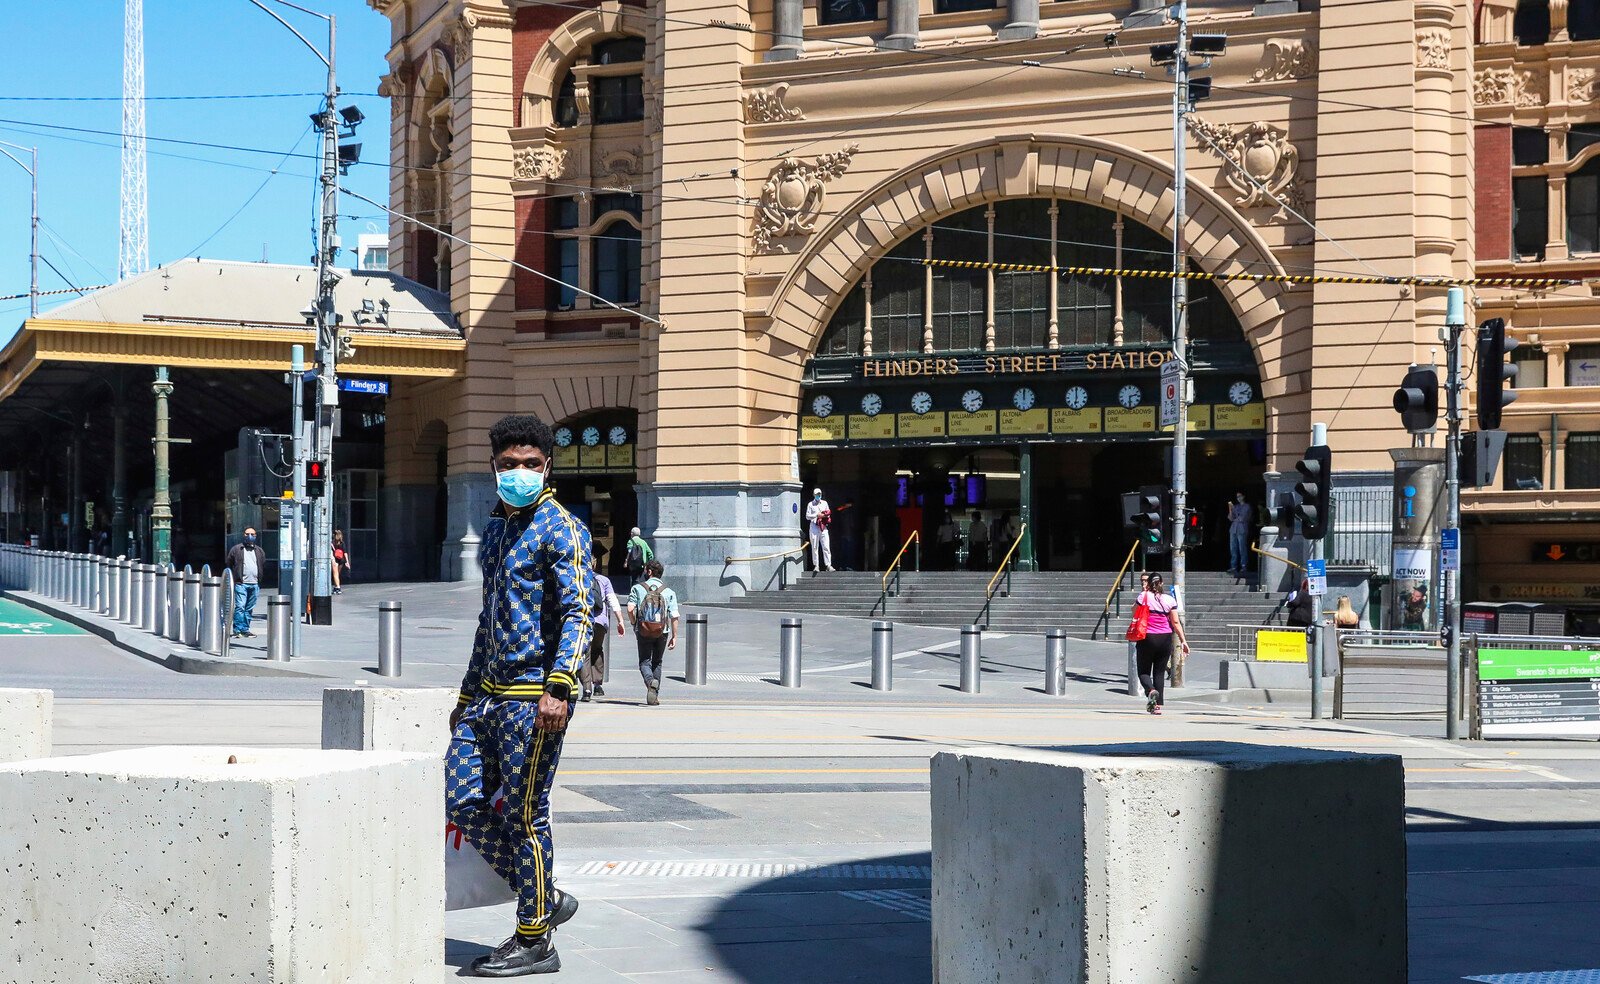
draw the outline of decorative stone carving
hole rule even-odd
[[[1316,74],[1317,66],[1317,57],[1315,48],[1301,39],[1276,38],[1266,41],[1261,64],[1251,77],[1250,82],[1261,82],[1308,78]]]
[[[380,76],[377,88],[378,95],[393,99],[406,94],[411,83],[414,79],[415,73],[409,65],[403,64],[396,67],[390,72]]]
[[[1242,127],[1211,123],[1191,114],[1187,117],[1190,127],[1199,138],[1203,149],[1225,161],[1223,178],[1236,195],[1237,204],[1242,208],[1259,207],[1274,208],[1273,220],[1289,219],[1287,208],[1306,216],[1308,206],[1298,174],[1299,154],[1284,131],[1268,123],[1258,122]]]
[[[794,157],[785,158],[771,173],[763,186],[757,210],[753,239],[756,252],[782,252],[787,250],[776,241],[787,237],[808,235],[814,231],[824,203],[824,184],[844,173],[859,147],[854,142],[840,151],[820,156],[807,164]]]
[[[1416,67],[1424,69],[1439,69],[1448,70],[1450,63],[1451,39],[1450,30],[1443,28],[1432,28],[1418,32],[1416,36]]]
[[[1476,73],[1473,82],[1473,102],[1478,105],[1496,105],[1510,102],[1512,89],[1512,74],[1510,69],[1502,69],[1486,68]]]
[[[480,27],[497,27],[509,29],[513,23],[510,18],[484,15],[467,7],[448,28],[445,35],[445,40],[453,52],[456,66],[463,64],[471,55],[472,40],[475,33]]]
[[[515,152],[513,159],[513,179],[523,181],[559,178],[566,172],[569,156],[567,150],[545,146],[547,147],[524,148]]]
[[[804,120],[803,111],[784,105],[784,99],[791,85],[786,82],[781,82],[767,88],[752,90],[743,96],[745,123],[772,123]]]
[[[1570,103],[1586,103],[1595,101],[1600,92],[1600,86],[1597,86],[1597,71],[1592,68],[1576,68],[1571,70],[1568,79],[1567,98]]]
[[[598,165],[593,176],[599,178],[609,178],[620,183],[630,176],[641,173],[643,153],[642,148],[608,151],[599,156]]]
[[[1514,105],[1519,108],[1528,108],[1542,106],[1546,100],[1549,87],[1547,72],[1528,69],[1515,74],[1513,88]]]

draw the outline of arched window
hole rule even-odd
[[[636,37],[622,37],[596,42],[563,77],[556,93],[553,120],[557,127],[572,127],[584,122],[579,90],[586,88],[590,122],[597,125],[632,122],[644,119],[643,79],[644,39]]]
[[[577,125],[579,121],[579,112],[576,97],[576,81],[573,73],[568,72],[560,85],[556,99],[554,117],[555,125],[562,127],[569,127]]]
[[[628,222],[618,219],[605,227],[594,237],[593,250],[595,274],[595,293],[607,300],[620,304],[635,303],[639,300],[641,277],[641,233]]]

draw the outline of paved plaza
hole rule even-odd
[[[1600,968],[1600,945],[1592,933],[1600,828],[1600,758],[1591,742],[1444,742],[1440,723],[1308,722],[1303,705],[1215,701],[1215,665],[1195,657],[1187,690],[1172,694],[1165,717],[1152,718],[1123,691],[1123,645],[1068,641],[1068,694],[1056,699],[1042,693],[1042,639],[1012,636],[986,638],[982,695],[959,693],[955,630],[897,626],[894,692],[867,689],[869,625],[852,619],[806,618],[803,688],[777,687],[777,615],[706,608],[711,620],[709,685],[691,688],[682,683],[683,647],[670,655],[662,706],[645,707],[628,637],[616,649],[607,698],[578,707],[554,796],[559,882],[584,900],[579,915],[557,933],[565,980],[576,982],[930,982],[928,759],[939,750],[977,746],[1092,749],[1114,743],[1213,740],[1394,753],[1404,757],[1407,790],[1411,982],[1433,984],[1473,979],[1537,982],[1559,978],[1496,976]],[[0,686],[49,687],[57,692],[56,750],[67,755],[154,743],[316,747],[320,741],[320,691],[327,685],[456,685],[476,618],[477,591],[452,585],[353,586],[338,598],[337,626],[306,628],[306,657],[290,664],[297,677],[204,676],[174,672],[90,632],[0,637]],[[449,913],[445,980],[505,937],[514,918],[510,904]],[[375,609],[389,597],[406,605],[404,675],[388,682],[375,674]],[[7,608],[6,622],[71,626],[73,620],[43,610]],[[262,637],[236,648],[232,660],[263,663]]]

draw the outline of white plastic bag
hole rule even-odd
[[[461,830],[455,824],[447,822],[445,831],[446,893],[446,910],[455,910],[499,904],[515,900],[516,896],[510,887],[467,840]],[[497,791],[492,799],[496,812],[504,813],[506,806],[503,789]]]

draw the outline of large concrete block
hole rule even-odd
[[[431,688],[410,689],[354,687],[350,688],[326,688],[323,693],[322,749],[377,750],[428,753],[444,757],[450,740],[449,717],[457,703],[458,690]]]
[[[938,984],[1214,984],[1404,984],[1407,978],[1403,772],[1399,757],[1214,743],[1098,747],[1093,755],[1061,751],[989,750],[940,753],[932,761],[934,981]]]
[[[434,755],[209,747],[159,747],[0,765],[0,876],[6,887],[0,894],[0,979],[43,984],[149,984],[160,981],[351,982],[437,983],[443,967],[444,871],[438,836],[443,789],[442,762]]]
[[[53,691],[30,689],[0,689],[0,762],[5,762],[48,757],[51,753],[53,725]]]

